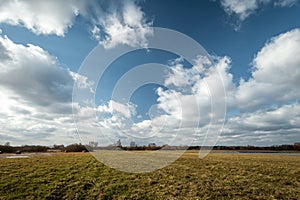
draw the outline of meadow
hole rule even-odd
[[[88,153],[57,153],[33,156],[26,158],[0,158],[0,199],[6,200],[11,199],[300,199],[300,156],[264,155],[222,154],[210,154],[203,159],[199,159],[196,151],[187,151],[183,156],[172,164],[162,169],[153,172],[138,174],[127,173],[118,171],[102,164]]]

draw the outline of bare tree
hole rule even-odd
[[[119,139],[116,144],[117,147],[122,147],[122,145],[120,139]]]
[[[136,147],[137,146],[135,142],[133,141],[130,142],[130,147]]]
[[[89,145],[92,149],[96,149],[98,146],[98,142],[92,141],[91,142],[90,140]]]

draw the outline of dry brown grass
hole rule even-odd
[[[107,167],[100,163],[88,153],[80,153],[54,154],[54,156],[34,156],[29,158],[11,159],[0,159],[0,199],[300,199],[300,156],[258,155],[212,154],[201,160],[197,157],[197,151],[188,151],[178,160],[165,168],[153,172],[141,174],[133,174],[121,172]]]

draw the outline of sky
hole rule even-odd
[[[296,143],[300,141],[300,2],[296,0],[219,0],[189,1],[127,0],[123,1],[47,0],[0,0],[0,145],[9,142],[13,145],[37,144],[44,145],[97,142],[101,145],[113,144],[120,138],[123,145],[128,145],[132,140],[141,145],[150,143],[176,145],[248,145],[265,146]],[[123,51],[127,54],[119,54],[114,60],[109,60],[111,54]],[[195,52],[195,56],[191,60],[187,57]],[[157,39],[163,34],[167,35],[164,39]]]

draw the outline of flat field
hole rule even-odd
[[[172,164],[162,169],[153,172],[140,174],[133,174],[117,171],[102,164],[88,153],[56,153],[49,155],[38,155],[25,158],[0,158],[0,199],[6,200],[11,199],[300,199],[300,156],[264,155],[222,154],[210,154],[203,159],[199,159],[196,151],[187,151],[182,157]]]

